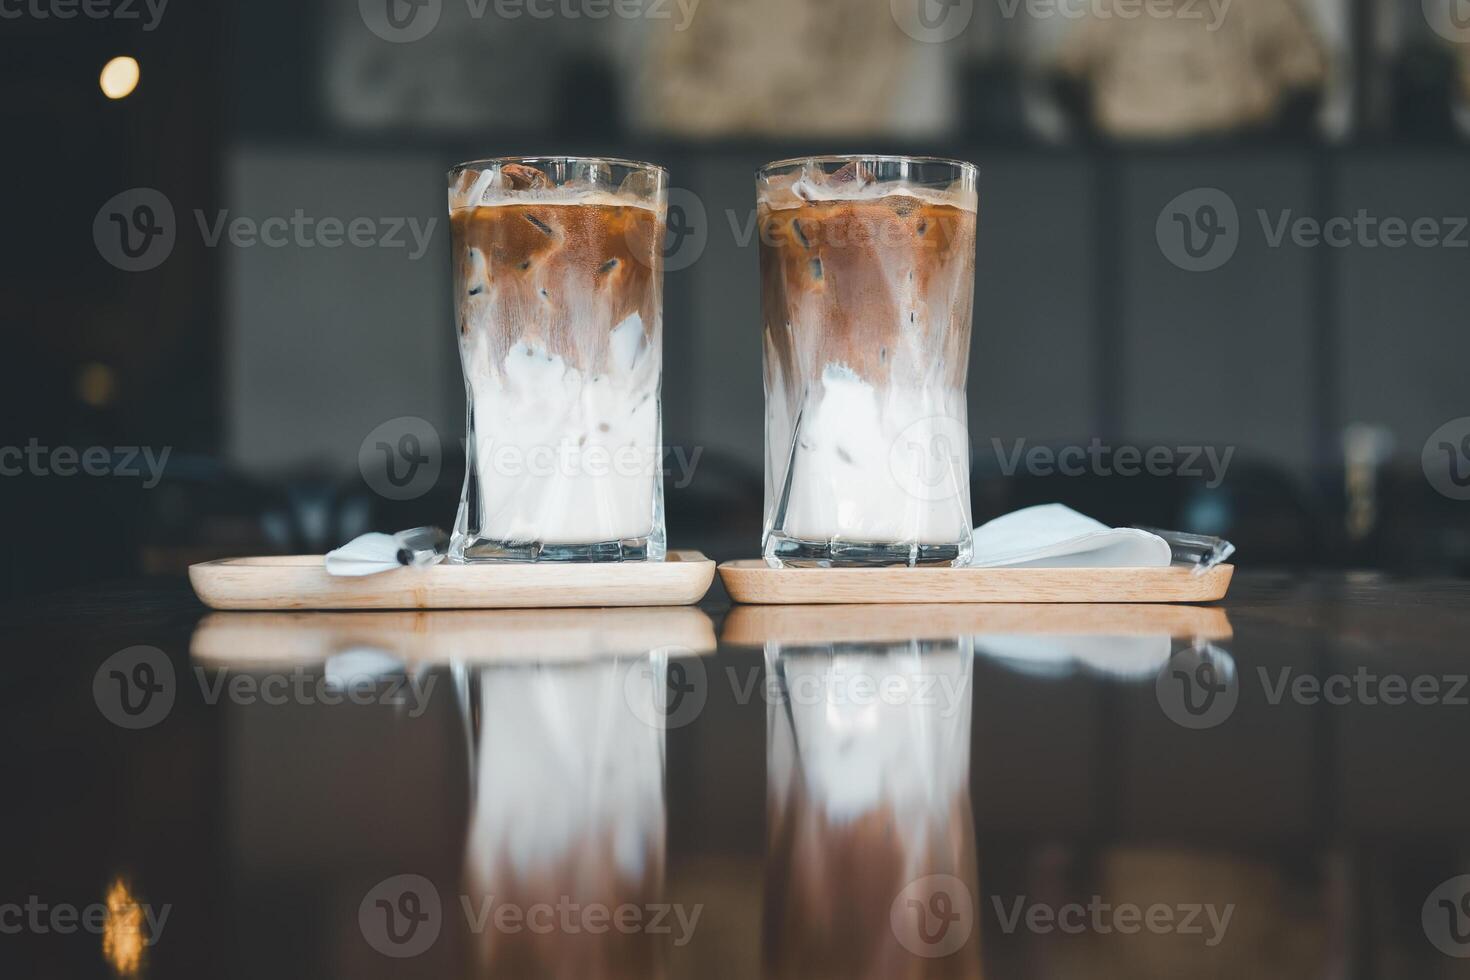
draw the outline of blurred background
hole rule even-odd
[[[673,172],[665,304],[664,423],[670,544],[725,558],[757,554],[761,521],[762,407],[753,170],[765,161],[810,153],[887,152],[963,157],[981,166],[979,257],[969,391],[975,521],[1055,499],[1102,519],[1226,534],[1251,566],[1373,567],[1406,574],[1470,574],[1470,336],[1465,313],[1470,295],[1470,2],[1450,0],[271,0],[232,4],[155,0],[19,0],[0,5],[7,219],[0,289],[7,382],[0,389],[0,499],[11,528],[0,591],[17,596],[124,574],[181,572],[191,561],[234,554],[325,550],[365,530],[452,523],[463,472],[463,389],[452,329],[444,171],[458,160],[513,154],[598,154],[656,161]],[[385,492],[377,445],[420,436],[426,476]]]

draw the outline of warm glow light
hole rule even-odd
[[[142,908],[120,878],[110,886],[106,896],[107,916],[103,938],[103,954],[119,976],[133,976],[137,974],[142,960],[145,943],[143,931],[144,918]]]
[[[77,378],[77,394],[84,403],[95,408],[103,408],[112,402],[116,388],[116,381],[114,373],[111,368],[104,364],[93,362],[82,365]]]
[[[110,60],[103,68],[100,77],[100,85],[103,92],[109,99],[121,99],[132,93],[138,84],[140,76],[140,67],[138,62],[130,56],[119,56]]]

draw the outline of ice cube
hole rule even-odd
[[[545,173],[534,167],[521,164],[508,163],[501,166],[500,170],[502,186],[512,190],[536,190],[550,188],[551,182]]]
[[[826,176],[826,183],[835,187],[843,187],[849,184],[860,186],[868,181],[865,174],[859,170],[858,161],[850,161],[837,170]]]
[[[449,192],[449,205],[451,210],[480,206],[485,192],[491,184],[494,177],[493,170],[481,171],[467,168],[459,173],[453,186]]]
[[[644,201],[656,201],[663,173],[654,170],[638,169],[629,173],[622,182],[618,190],[619,196],[625,196],[635,200]]]
[[[611,331],[609,343],[612,364],[618,369],[625,372],[631,370],[638,359],[645,345],[645,334],[641,316],[637,313],[632,313]]]

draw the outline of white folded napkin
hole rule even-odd
[[[408,566],[428,566],[444,560],[449,538],[443,531],[431,526],[405,530],[392,535],[377,532],[365,534],[330,552],[325,557],[325,568],[330,575],[352,577],[371,575]]]
[[[974,529],[971,567],[1158,567],[1170,565],[1172,554],[1170,544],[1158,535],[1135,528],[1111,528],[1064,505],[1053,503],[1026,508],[1004,515]]]
[[[398,557],[400,546],[394,535],[380,533],[369,533],[358,537],[345,545],[328,553],[325,557],[326,569],[330,575],[352,577],[370,575],[402,567]]]

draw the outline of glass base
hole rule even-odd
[[[969,551],[958,544],[880,543],[857,542],[840,539],[813,541],[798,539],[773,531],[767,537],[763,557],[774,566],[799,567],[887,566],[959,566],[969,563]]]
[[[539,542],[498,541],[483,539],[462,540],[456,536],[450,547],[448,561],[460,563],[495,562],[565,562],[582,563],[605,562],[662,561],[664,557],[663,551],[646,537],[585,544],[558,544]]]

